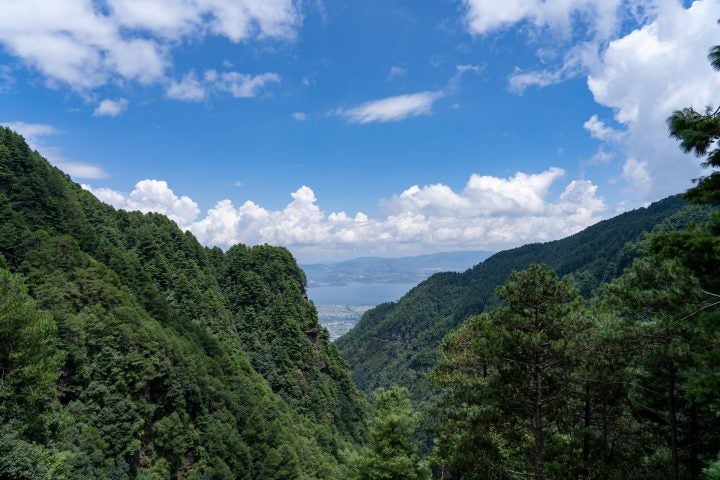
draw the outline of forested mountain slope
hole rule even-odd
[[[247,478],[343,478],[339,449],[362,437],[363,401],[305,295],[305,277],[288,251],[281,248],[236,246],[227,252],[206,248],[163,215],[118,211],[102,203],[29,148],[21,136],[4,127],[0,131],[0,478],[224,479]]]
[[[399,384],[408,387],[416,400],[426,399],[429,394],[425,373],[435,364],[437,346],[447,333],[462,323],[469,315],[480,312],[496,304],[495,289],[504,282],[512,271],[524,269],[533,263],[545,263],[561,275],[571,275],[583,295],[588,296],[598,285],[619,275],[635,256],[634,245],[645,233],[654,229],[673,230],[680,229],[692,221],[703,221],[708,218],[709,208],[690,205],[678,197],[670,197],[647,207],[628,212],[601,222],[565,239],[541,244],[532,244],[498,253],[464,273],[442,273],[434,275],[416,287],[397,302],[381,305],[365,313],[358,324],[349,332],[336,341],[337,347],[350,364],[356,384],[368,393],[378,387]]]

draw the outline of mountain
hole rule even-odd
[[[156,479],[344,478],[345,468],[339,451],[363,439],[365,402],[351,381],[348,369],[318,321],[315,307],[307,300],[305,275],[286,249],[267,246],[249,247],[238,245],[227,251],[205,248],[164,215],[121,211],[102,203],[29,148],[23,138],[6,128],[0,128],[0,463],[0,478],[21,479],[63,478]]]
[[[468,316],[496,305],[495,288],[503,283],[512,271],[524,269],[533,263],[545,263],[562,275],[571,275],[583,295],[588,296],[602,283],[619,275],[635,258],[637,244],[646,233],[655,229],[679,230],[693,221],[701,222],[709,218],[709,208],[688,205],[678,197],[670,197],[644,208],[637,209],[598,223],[576,234],[561,240],[539,244],[532,244],[498,253],[463,273],[440,273],[432,276],[414,288],[397,302],[383,304],[365,313],[355,327],[334,343],[349,362],[355,383],[368,393],[376,388],[399,384],[408,387],[416,400],[427,399],[431,394],[431,389],[424,375],[435,363],[437,346],[444,336],[463,322]]]
[[[493,252],[479,251],[462,251],[458,252],[445,252],[425,255],[394,258],[370,257],[363,257],[339,262],[301,265],[307,276],[309,286],[336,285],[342,285],[350,283],[418,283],[435,273],[448,271],[459,272],[467,269],[490,256]]]

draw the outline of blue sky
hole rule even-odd
[[[208,245],[264,242],[288,246],[302,261],[328,260],[370,254],[391,256],[465,249],[499,249],[566,236],[599,220],[685,189],[701,173],[698,160],[681,154],[667,134],[664,119],[676,108],[713,104],[720,82],[704,57],[709,47],[720,42],[720,0],[677,1],[673,0],[436,0],[330,1],[254,0],[68,0],[63,2],[0,0],[0,122],[18,130],[44,155],[103,200],[120,208],[164,212]]]

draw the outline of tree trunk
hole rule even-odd
[[[590,479],[590,468],[589,464],[590,450],[590,432],[591,410],[591,401],[588,383],[586,380],[584,387],[585,393],[584,418],[583,443],[582,456],[583,454],[583,479]]]
[[[534,377],[533,382],[535,390],[535,402],[533,416],[533,425],[535,445],[534,458],[534,471],[536,480],[543,480],[543,462],[542,458],[543,446],[543,419],[542,376],[542,372],[538,355],[536,355],[534,369]]]
[[[702,471],[703,465],[700,459],[700,449],[701,433],[698,415],[698,407],[693,403],[690,407],[689,418],[690,416],[689,433],[689,450],[690,458],[688,464],[689,464],[690,478],[693,480],[700,480],[702,477]]]
[[[678,427],[676,407],[675,389],[676,377],[675,368],[672,359],[668,359],[668,404],[669,420],[671,431],[671,476],[672,480],[679,480],[678,453]]]
[[[607,403],[606,399],[603,403],[603,415],[602,426],[603,446],[603,450],[602,454],[603,462],[601,470],[601,478],[604,480],[608,478],[608,474],[607,470],[609,461],[608,445],[609,429],[608,425],[607,408]]]

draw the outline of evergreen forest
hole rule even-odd
[[[480,480],[543,479],[720,480],[720,158],[720,111],[686,109],[675,112],[666,123],[681,149],[696,155],[710,171],[688,191],[599,223],[565,239],[502,251],[463,273],[436,273],[398,301],[370,309],[354,329],[332,344],[306,292],[307,279],[288,249],[267,245],[236,245],[226,250],[204,246],[162,214],[119,211],[101,202],[27,145],[24,138],[8,128],[0,128],[0,479],[221,480],[244,479]],[[720,46],[710,50],[711,65],[720,71]]]

